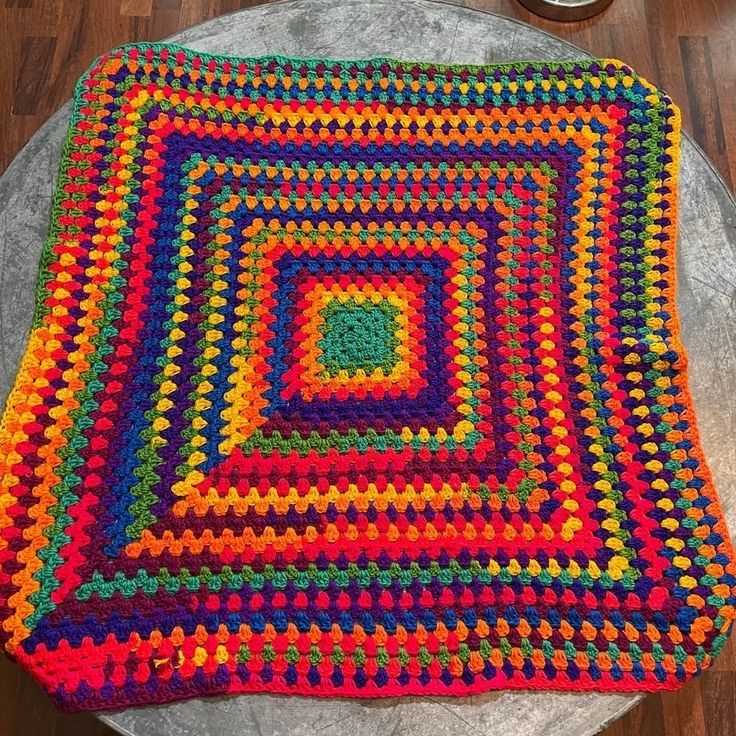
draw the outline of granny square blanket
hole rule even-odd
[[[667,97],[616,60],[455,67],[393,60],[349,61],[214,57],[171,46],[143,44],[119,48],[97,61],[78,85],[41,267],[33,329],[0,429],[0,617],[3,647],[67,710],[111,708],[227,692],[266,691],[327,696],[463,695],[498,688],[622,691],[674,688],[711,664],[735,618],[736,568],[719,504],[699,444],[674,305],[679,113]]]

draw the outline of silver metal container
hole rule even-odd
[[[559,21],[578,21],[596,15],[609,7],[613,0],[519,0],[525,7],[537,15]]]

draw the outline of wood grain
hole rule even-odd
[[[604,14],[577,24],[560,24],[535,17],[514,0],[465,0],[465,6],[496,12],[531,23],[597,55],[623,59],[653,83],[667,90],[682,109],[684,124],[729,184],[736,182],[736,0],[616,0]],[[221,14],[260,4],[258,0],[0,0],[0,171],[4,170],[17,152],[45,120],[69,98],[75,82],[95,57],[118,44],[138,40],[159,40],[183,28]],[[605,736],[736,736],[736,639],[732,638],[712,670],[676,692],[652,696],[604,732]],[[30,677],[0,655],[0,736],[111,736],[112,732],[93,716],[60,716]]]

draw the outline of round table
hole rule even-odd
[[[593,735],[643,698],[637,694],[615,694],[503,691],[462,699],[426,697],[397,698],[368,701],[290,697],[261,694],[187,701],[100,716],[105,722],[122,733],[137,736],[208,734],[215,736],[256,733],[261,734],[373,736],[377,733],[452,735]],[[268,54],[344,59],[386,56],[411,60],[480,64],[523,59],[571,60],[589,55],[565,42],[517,21],[440,2],[424,0],[295,0],[267,5],[212,20],[173,36],[172,41],[201,51],[240,56]],[[736,529],[736,415],[732,399],[736,391],[736,203],[703,152],[687,136],[683,143],[678,254],[678,301],[684,341],[690,356],[690,377],[704,446],[731,528]],[[38,259],[48,227],[53,188],[70,105],[65,106],[38,131],[0,179],[0,402],[13,382],[31,321]]]

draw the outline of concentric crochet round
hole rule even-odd
[[[669,99],[616,60],[454,67],[379,59],[361,62],[218,58],[160,44],[123,47],[100,59],[79,83],[39,280],[37,309],[28,347],[0,430],[0,617],[5,647],[65,709],[109,708],[224,692],[264,691],[370,697],[415,693],[460,695],[502,687],[617,690],[673,688],[710,664],[734,618],[736,580],[728,536],[699,446],[675,314],[674,271],[679,114]]]

